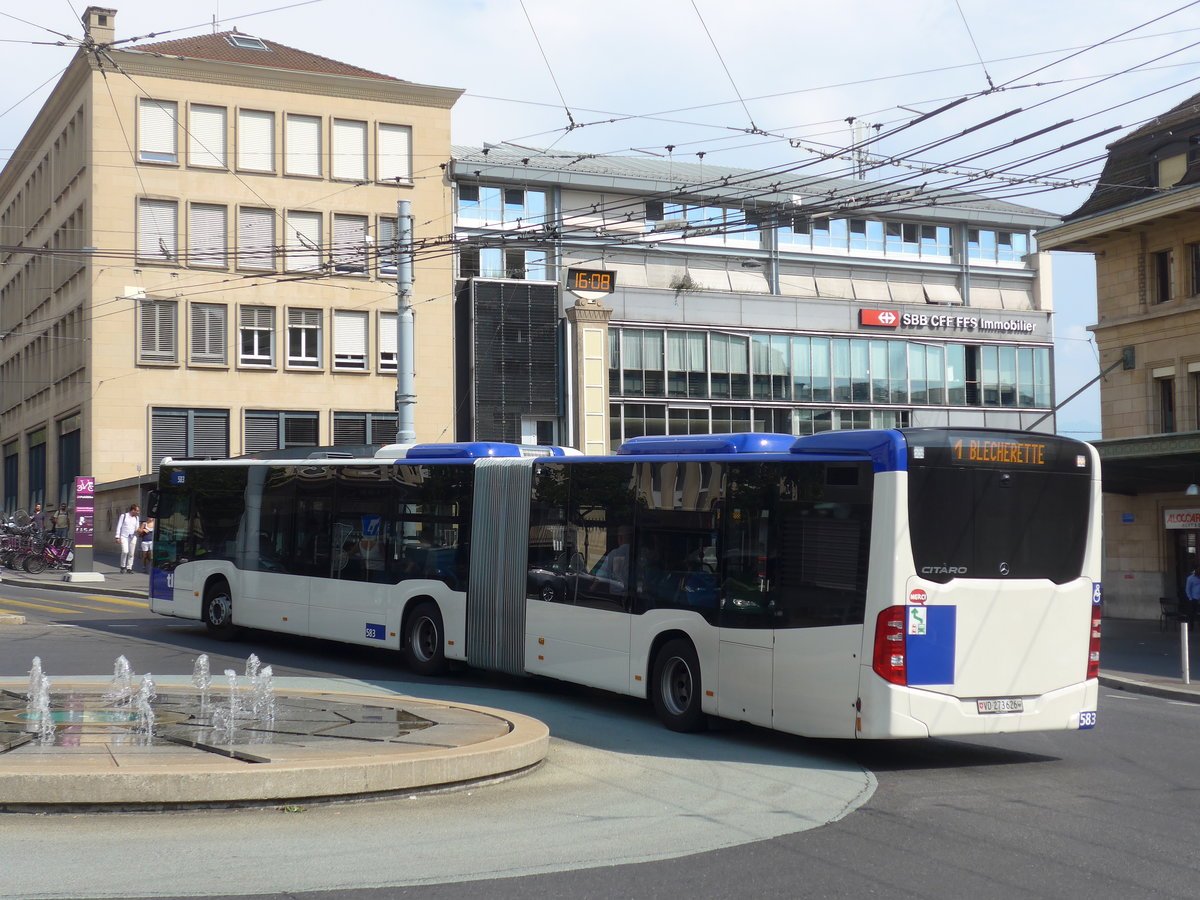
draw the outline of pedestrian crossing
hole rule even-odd
[[[97,595],[66,595],[60,594],[52,600],[21,600],[0,596],[0,614],[33,615],[40,613],[46,613],[57,616],[74,616],[97,612],[106,612],[120,614],[128,614],[134,609],[149,610],[149,602]]]

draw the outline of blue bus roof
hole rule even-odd
[[[644,436],[632,438],[624,442],[617,451],[617,455],[723,454],[750,453],[787,453],[796,441],[795,436],[776,433],[750,433],[676,435],[670,436]]]
[[[868,457],[873,461],[875,471],[907,471],[907,443],[902,433],[895,430],[848,430],[844,431],[830,431],[797,438],[791,448],[791,454],[801,456],[809,454],[825,457],[843,455],[849,457]]]
[[[500,442],[476,441],[478,442],[455,442],[418,444],[410,447],[398,461],[402,463],[407,460],[458,460],[487,458],[565,456],[566,452],[562,447],[554,446],[528,445]]]
[[[827,461],[838,458],[872,460],[875,472],[907,470],[907,445],[901,432],[893,430],[826,431],[799,438],[789,434],[749,432],[722,434],[658,436],[651,435],[633,438],[623,443],[617,452],[617,457],[658,457],[713,455],[773,455],[783,459],[809,456]],[[419,462],[467,462],[483,458],[546,457],[579,458],[595,461],[614,457],[576,457],[562,447],[522,445],[504,442],[477,441],[418,444],[408,449],[403,457],[393,460],[399,464]]]

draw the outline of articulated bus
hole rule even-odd
[[[1096,724],[1101,589],[1099,461],[1090,444],[1052,436],[984,429],[916,429],[830,432],[804,437],[751,433],[635,438],[605,458],[501,443],[421,444],[383,449],[372,459],[163,460],[157,493],[150,608],[157,613],[203,621],[215,637],[230,638],[241,628],[264,629],[398,650],[418,674],[438,674],[455,662],[483,669],[564,680],[650,700],[664,725],[678,731],[698,730],[710,715],[814,737],[900,738],[1090,728]]]

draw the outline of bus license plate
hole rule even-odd
[[[977,713],[982,714],[1023,713],[1023,698],[993,698],[977,700]]]

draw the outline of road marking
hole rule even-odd
[[[79,610],[99,611],[109,613],[126,612],[123,610],[116,610],[110,607],[87,603],[80,602],[74,599],[62,599],[57,597],[52,601],[42,601],[56,603]]]
[[[78,609],[71,609],[44,604],[26,602],[3,598],[1,601],[7,604],[63,614],[82,614],[84,610]]]
[[[109,604],[135,607],[149,609],[149,602],[142,602],[106,596],[101,596],[83,595],[82,599],[97,601]]]

